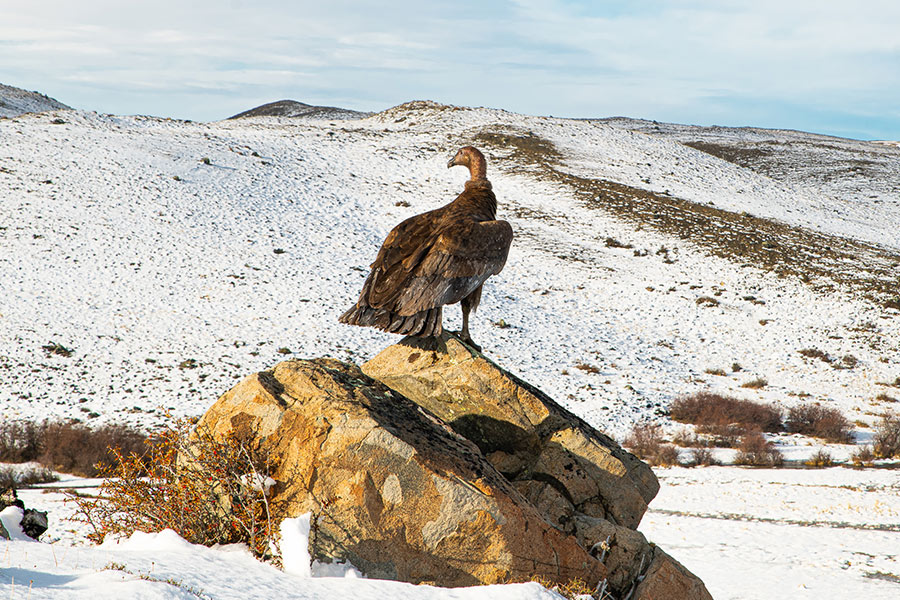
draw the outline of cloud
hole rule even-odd
[[[860,115],[875,115],[885,126],[885,135],[900,136],[895,97],[900,96],[900,38],[894,30],[900,21],[900,4],[878,0],[860,4],[773,0],[604,1],[524,0],[491,3],[459,0],[451,5],[400,0],[390,3],[365,1],[293,2],[271,0],[127,3],[98,0],[80,3],[45,0],[0,9],[5,83],[38,89],[71,104],[108,112],[161,113],[174,107],[176,116],[211,120],[249,107],[239,103],[286,98],[374,110],[414,98],[429,98],[452,103],[495,106],[523,112],[576,116],[626,115],[703,122],[713,117],[723,124],[740,124],[749,113],[760,115],[755,125],[782,122],[778,114],[797,116],[788,106],[811,106],[829,122]],[[181,94],[186,93],[181,102],[163,96]]]

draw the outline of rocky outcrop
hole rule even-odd
[[[546,514],[555,524],[574,534],[574,516],[578,514],[603,518],[612,523],[632,529],[636,528],[649,503],[659,490],[659,484],[650,467],[623,449],[614,441],[556,403],[544,393],[501,368],[450,334],[437,338],[408,338],[386,349],[361,367],[364,372],[427,409],[478,446],[491,463],[535,503],[558,506],[557,497],[562,497],[566,509],[553,509],[561,514]]]
[[[559,583],[578,577],[595,584],[607,575],[604,567],[570,536],[549,524],[482,455],[477,447],[418,406],[362,373],[358,367],[328,359],[284,361],[272,371],[250,376],[220,398],[197,425],[221,436],[255,437],[279,462],[274,477],[279,482],[273,504],[289,497],[294,517],[310,511],[314,516],[309,554],[321,561],[347,560],[368,576],[452,586],[525,580],[537,574]]]
[[[368,576],[453,586],[542,578],[563,584],[577,577],[619,598],[709,599],[702,582],[659,548],[649,543],[636,528],[659,484],[649,467],[541,392],[490,361],[448,333],[436,339],[407,338],[359,367],[329,359],[289,361],[247,378],[217,401],[198,424],[219,436],[252,437],[277,459],[275,504],[289,504],[288,517],[313,512],[309,554],[320,561],[347,560]]]

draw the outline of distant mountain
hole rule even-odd
[[[0,84],[0,117],[14,117],[26,113],[71,109],[72,108],[52,98],[34,91],[28,91],[8,85]]]
[[[271,116],[282,117],[295,117],[315,119],[361,119],[369,116],[373,113],[361,112],[342,108],[310,105],[292,100],[281,100],[259,106],[232,116],[228,119]]]

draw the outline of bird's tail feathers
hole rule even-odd
[[[436,307],[408,316],[402,316],[385,309],[357,304],[339,318],[340,322],[351,325],[375,327],[387,332],[420,337],[439,336],[442,332],[442,307]]]

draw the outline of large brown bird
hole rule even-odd
[[[469,313],[478,307],[485,279],[501,271],[506,262],[513,234],[510,223],[496,219],[496,199],[486,175],[486,162],[482,152],[471,146],[465,146],[458,151],[447,167],[466,166],[471,174],[463,192],[452,202],[440,208],[408,218],[395,227],[388,235],[372,265],[357,303],[339,318],[341,322],[354,325],[375,327],[389,332],[421,337],[436,336],[442,333],[442,309],[444,305],[460,302],[463,318],[460,339],[480,350],[472,340],[469,331]]]

